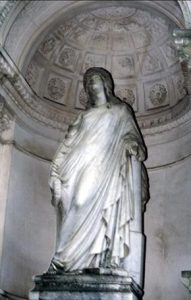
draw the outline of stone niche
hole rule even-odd
[[[3,185],[1,196],[1,254],[0,288],[20,297],[27,297],[32,285],[32,275],[41,274],[47,270],[53,252],[55,232],[55,219],[54,212],[50,204],[50,193],[48,185],[49,166],[54,153],[63,136],[68,124],[77,114],[85,109],[86,100],[82,85],[83,72],[90,66],[103,66],[112,73],[116,84],[115,91],[120,98],[133,106],[143,133],[148,149],[147,165],[150,179],[150,188],[151,198],[148,204],[145,219],[146,248],[144,300],[190,300],[190,295],[180,281],[181,270],[190,269],[191,257],[190,234],[191,230],[190,217],[190,174],[191,166],[190,153],[191,145],[189,101],[182,71],[172,37],[173,28],[184,27],[181,11],[177,1],[16,1],[14,6],[13,2],[7,1],[9,9],[7,13],[0,17],[1,22],[8,16],[6,29],[3,33],[3,49],[13,61],[10,68],[16,65],[17,72],[13,73],[13,81],[5,72],[0,89],[13,115],[15,124],[9,133],[5,132],[9,128],[8,114],[0,113],[0,126],[7,141],[8,145],[0,145],[1,161],[5,168],[0,170],[1,186]],[[0,70],[9,69],[1,61]],[[21,94],[23,86],[29,94]]]

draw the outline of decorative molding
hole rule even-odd
[[[11,121],[12,119],[5,106],[5,104],[4,100],[0,97],[0,138],[2,134],[2,133],[10,129],[11,125]]]
[[[2,82],[2,87],[9,96],[14,103],[24,114],[40,123],[58,130],[65,131],[68,125],[74,120],[78,113],[77,110],[75,114],[75,112],[68,111],[49,105],[35,94],[25,80],[11,61],[10,58],[6,57],[1,54],[0,59],[0,75]],[[182,102],[177,105],[181,105],[181,110],[175,106],[164,116],[154,117],[154,120],[151,115],[151,117],[143,119],[138,116],[138,122],[141,128],[142,128],[143,134],[150,135],[163,132],[171,129],[181,125],[191,119],[191,114],[190,107],[188,107],[188,103],[187,99],[180,101]],[[178,116],[181,111],[181,117]]]
[[[49,32],[38,50],[38,54],[50,63],[49,65],[50,69],[44,78],[48,78],[46,85],[42,87],[47,94],[42,93],[38,95],[37,88],[33,91],[9,57],[3,54],[0,57],[0,77],[2,81],[2,87],[11,98],[15,105],[26,115],[42,124],[64,131],[66,127],[75,117],[78,114],[79,110],[72,106],[73,100],[76,96],[75,91],[75,82],[81,80],[82,70],[85,71],[87,67],[97,64],[105,66],[107,61],[107,68],[110,64],[112,75],[115,70],[117,65],[121,73],[116,84],[125,86],[126,82],[120,81],[126,69],[128,75],[139,72],[143,63],[143,71],[147,76],[141,78],[139,87],[135,87],[135,93],[131,86],[134,81],[130,78],[123,96],[126,101],[137,105],[137,115],[140,126],[149,134],[155,132],[165,131],[168,126],[176,118],[181,120],[181,115],[188,115],[185,111],[188,104],[187,100],[183,100],[178,103],[172,103],[173,107],[160,107],[160,102],[164,99],[159,99],[157,106],[154,104],[153,110],[146,110],[143,112],[140,104],[144,96],[141,92],[143,89],[141,85],[148,82],[159,84],[159,76],[162,74],[164,81],[167,81],[177,71],[178,64],[172,68],[165,69],[165,57],[163,63],[160,56],[156,56],[159,58],[159,66],[153,51],[158,46],[165,46],[167,41],[171,38],[168,29],[168,18],[163,18],[159,16],[154,16],[150,13],[137,8],[119,7],[107,7],[103,9],[95,9],[90,12],[81,14],[79,9],[78,17],[72,22],[70,18],[62,24],[58,24],[54,31]],[[144,27],[143,33],[148,33],[142,42],[138,36],[136,42],[146,45],[149,36],[149,44],[153,39],[153,50],[149,48],[149,52],[144,54],[139,49],[135,56],[133,52],[126,54],[126,48],[117,56],[118,52],[112,52],[113,43],[112,39],[111,28],[119,39],[126,36],[133,49],[141,47],[135,43],[135,33],[140,31],[140,27]],[[33,80],[40,71],[33,70],[31,69],[28,75],[28,81],[34,89]],[[94,54],[91,47],[81,52],[84,48],[84,41],[87,41],[87,47],[92,46],[89,36],[94,44],[100,45]],[[72,58],[75,54],[77,53],[76,70],[72,64]],[[61,27],[70,23],[67,33],[61,32]],[[79,100],[83,109],[86,100],[82,94]],[[107,15],[104,26],[100,26],[102,19],[102,14]],[[111,53],[109,58],[104,51],[110,45]],[[137,54],[143,55],[140,62],[135,58]],[[172,63],[176,64],[176,53],[172,57]],[[32,10],[37,11],[37,7],[33,1]],[[110,43],[102,45],[103,37]],[[128,10],[131,16],[130,18],[126,18]],[[114,15],[117,21],[111,23]],[[174,52],[169,48],[170,57]],[[116,58],[116,64],[112,65],[114,58]],[[155,34],[159,34],[161,38],[156,38]],[[58,62],[61,68],[57,70]],[[163,73],[159,74],[162,66]],[[55,64],[51,70],[51,63]],[[40,87],[42,80],[38,80]],[[40,98],[44,94],[46,99]],[[181,89],[181,81],[178,88]],[[155,23],[158,29],[154,28]],[[43,73],[46,67],[46,62],[43,71]],[[50,77],[56,74],[59,76]],[[146,58],[146,54],[151,55]],[[164,97],[169,97],[170,93]],[[60,83],[63,78],[63,84]],[[71,85],[68,83],[71,79]],[[72,88],[68,88],[69,84]],[[66,106],[69,102],[70,106]]]
[[[108,1],[106,1],[101,5],[96,1],[77,1],[57,1],[55,5],[55,1],[16,1],[17,4],[14,10],[14,18],[7,16],[5,23],[8,24],[6,32],[4,36],[4,42],[6,39],[6,48],[11,56],[17,64],[21,67],[25,59],[25,54],[28,55],[24,49],[33,49],[33,37],[36,33],[37,27],[38,24],[40,31],[46,29],[42,25],[45,21],[48,27],[60,17],[64,18],[68,18],[70,11],[73,7],[77,9],[76,18],[77,19],[78,14],[94,7],[100,8],[100,6],[109,6]],[[136,1],[136,7],[141,8],[151,9],[157,12],[157,14],[161,14],[179,27],[184,29],[184,21],[181,10],[175,2],[176,1],[146,1]],[[134,6],[134,2],[129,5],[129,1],[123,1],[124,8],[127,6]],[[24,32],[22,24],[28,24],[29,30],[26,27]],[[19,6],[25,7],[22,11],[18,9]],[[100,24],[104,21],[100,19]],[[7,2],[12,2],[8,0]]]
[[[189,4],[186,2],[190,1],[188,0],[189,1],[181,0],[176,1],[178,2],[180,6],[184,17],[184,21],[187,29],[191,28],[191,8]]]
[[[68,124],[70,124],[72,120],[76,117],[76,114],[59,110],[60,109],[53,108],[44,103],[32,90],[25,80],[22,75],[17,69],[8,57],[5,58],[1,53],[0,58],[0,77],[2,81],[2,88],[8,93],[12,100],[18,108],[31,118],[32,118],[45,125],[47,125],[56,129],[63,130],[65,131]]]
[[[83,75],[88,68],[97,66],[107,68],[113,76],[116,87],[119,87],[117,94],[120,98],[132,105],[139,119],[144,118],[149,121],[144,122],[144,127],[156,126],[171,119],[170,115],[171,107],[175,106],[182,97],[179,100],[173,91],[174,74],[181,75],[182,71],[178,60],[176,48],[173,42],[171,29],[168,18],[166,18],[144,10],[139,7],[131,9],[128,7],[117,6],[112,5],[101,9],[93,8],[83,13],[79,11],[78,16],[74,18],[73,16],[60,20],[55,26],[51,26],[46,34],[38,41],[38,45],[30,58],[26,63],[23,72],[26,79],[31,87],[40,98],[53,106],[58,103],[62,105],[61,110],[68,110],[78,115],[79,109],[85,109],[85,104],[86,100],[82,93],[79,95],[78,85],[82,80]],[[157,95],[154,97],[152,93],[150,102],[150,91],[144,91],[145,87],[150,88],[161,85],[161,79],[164,89],[157,92],[163,92],[163,98],[157,99]],[[163,111],[163,117],[157,118]],[[104,20],[104,24],[102,15],[107,16]],[[146,47],[149,41],[149,48]],[[133,10],[133,15],[129,15]],[[131,88],[135,85],[135,89]],[[167,92],[164,98],[165,91]],[[179,86],[181,90],[181,83]]]
[[[13,78],[14,76],[14,72],[2,55],[0,55],[0,72],[1,76],[5,76],[5,75],[9,78]]]
[[[9,15],[10,12],[18,1],[16,0],[7,0],[9,1],[4,1],[5,3],[5,5],[1,7],[0,8],[0,28],[1,28]],[[2,0],[1,2],[3,2]]]
[[[183,104],[182,110],[182,114],[176,114],[176,110],[172,111],[163,118],[163,116],[154,120],[149,120],[141,121],[137,120],[141,128],[144,135],[153,135],[162,133],[171,130],[180,126],[187,122],[191,121],[191,107],[187,103],[191,101],[184,101]],[[163,124],[160,123],[165,123]]]

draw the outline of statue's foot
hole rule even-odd
[[[49,268],[46,274],[56,275],[57,274],[62,274],[66,272],[64,267],[62,267],[54,263],[54,261],[51,261],[50,267]]]
[[[57,270],[53,264],[51,263],[47,272],[45,273],[51,275],[56,275],[57,274]]]

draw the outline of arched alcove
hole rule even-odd
[[[4,188],[2,214],[4,218],[1,224],[2,241],[0,245],[2,249],[1,287],[10,292],[26,297],[28,289],[32,286],[31,275],[45,271],[48,267],[54,243],[55,228],[54,213],[50,205],[50,196],[48,184],[49,165],[59,141],[63,138],[68,125],[76,116],[85,109],[86,101],[82,85],[83,72],[89,67],[94,66],[106,67],[114,76],[116,94],[125,101],[133,105],[137,117],[148,148],[148,156],[147,165],[150,177],[151,197],[145,217],[145,229],[147,237],[147,246],[145,288],[144,300],[159,299],[187,300],[189,296],[180,283],[180,271],[190,264],[190,246],[188,242],[190,229],[189,199],[190,146],[191,142],[190,127],[190,98],[182,69],[172,35],[174,29],[178,28],[185,29],[189,24],[177,1],[41,1],[19,2],[13,5],[8,3],[1,36],[2,46],[0,66],[2,84],[1,93],[5,100],[5,107],[12,117],[11,133],[3,130],[1,148],[5,160],[0,160],[8,178]],[[6,154],[10,162],[6,164]],[[174,298],[175,293],[179,298]]]

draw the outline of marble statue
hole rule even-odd
[[[87,70],[84,76],[84,88],[88,98],[88,107],[86,111],[80,114],[74,123],[70,126],[63,142],[59,148],[52,162],[50,178],[49,182],[52,194],[52,203],[55,208],[57,216],[57,233],[56,248],[50,268],[57,271],[69,272],[91,268],[101,268],[120,269],[130,250],[129,235],[129,223],[134,217],[134,193],[132,163],[132,157],[141,162],[142,194],[142,201],[147,201],[147,177],[143,162],[146,157],[146,151],[143,140],[135,120],[131,107],[115,96],[113,90],[113,81],[109,72],[102,68],[95,67]]]

